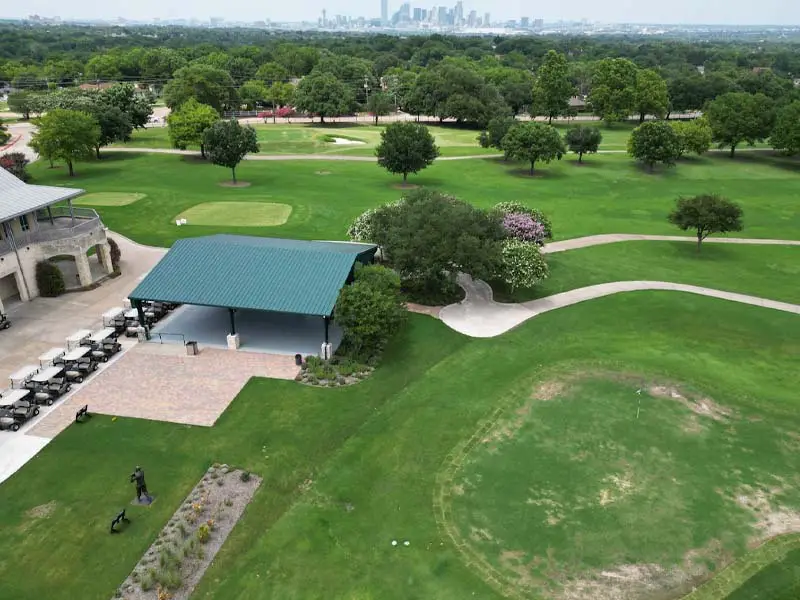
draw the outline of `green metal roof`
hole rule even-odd
[[[150,300],[188,304],[326,316],[331,315],[340,290],[345,284],[355,262],[361,254],[374,254],[376,247],[368,244],[306,241],[231,235],[215,235],[178,240],[162,259],[130,294],[131,300]]]

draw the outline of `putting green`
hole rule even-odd
[[[123,206],[131,204],[145,197],[147,194],[139,193],[109,192],[98,192],[94,193],[87,193],[73,200],[73,204],[77,205],[100,206]]]
[[[292,211],[292,207],[288,204],[256,202],[210,202],[199,204],[189,208],[177,216],[176,219],[186,219],[189,225],[212,226],[238,226],[242,227],[265,226],[277,226],[286,223]]]

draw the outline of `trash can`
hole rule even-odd
[[[295,362],[297,366],[302,366],[303,361],[302,359],[302,355],[298,353],[299,354],[295,354]]]
[[[188,341],[185,343],[187,355],[193,356],[198,354],[198,345],[197,341]]]

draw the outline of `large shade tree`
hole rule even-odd
[[[91,158],[95,151],[101,136],[100,126],[95,118],[85,112],[61,109],[55,109],[36,120],[37,130],[32,137],[31,146],[46,158],[54,160],[62,160],[67,164],[69,176],[74,176],[74,162]]]
[[[485,212],[468,203],[432,190],[422,188],[408,193],[401,202],[381,207],[371,215],[374,241],[383,248],[391,264],[400,274],[405,286],[414,292],[418,300],[433,301],[442,300],[442,291],[452,291],[458,272],[464,272],[481,279],[491,278],[497,273],[502,260],[501,245],[505,233],[496,215]]]
[[[665,80],[655,71],[651,69],[641,69],[636,73],[634,93],[634,109],[639,115],[639,122],[642,123],[647,115],[652,115],[659,118],[663,118],[667,114],[669,107],[669,100],[667,84]]]
[[[199,146],[202,158],[205,158],[205,146],[204,137],[205,131],[219,120],[219,113],[210,106],[199,103],[196,99],[191,98],[178,109],[168,115],[167,120],[169,137],[173,147],[184,150],[189,146]]]
[[[548,163],[554,160],[560,160],[566,151],[564,143],[557,130],[552,125],[529,121],[516,124],[510,128],[503,140],[502,145],[506,156],[512,159],[525,161],[530,163],[530,174],[534,175],[534,167],[536,162]]]
[[[220,114],[227,108],[233,107],[237,99],[235,85],[233,80],[228,72],[204,63],[195,63],[182,68],[175,72],[174,77],[164,88],[163,97],[167,106],[174,110],[193,98],[200,103],[211,106]]]
[[[250,126],[243,126],[235,119],[216,122],[204,132],[204,141],[211,163],[231,169],[233,185],[237,184],[236,175],[236,168],[246,154],[259,152],[256,131]]]
[[[719,97],[707,104],[704,115],[707,119],[712,131],[714,141],[718,142],[720,148],[730,147],[730,156],[734,157],[736,148],[743,142],[753,145],[757,142],[765,140],[770,134],[774,120],[773,100],[762,94],[752,94],[741,92],[730,92]]]
[[[633,130],[628,140],[627,151],[630,156],[644,164],[652,171],[656,164],[661,163],[667,166],[673,166],[681,154],[681,148],[680,139],[678,135],[668,122],[660,121],[643,123]]]
[[[376,150],[379,165],[391,173],[402,174],[405,183],[409,173],[417,173],[433,163],[439,155],[439,150],[435,143],[435,139],[426,126],[418,123],[408,122],[396,122],[388,125],[381,133],[381,141]]]
[[[589,101],[593,111],[607,123],[626,120],[634,111],[636,104],[636,88],[638,68],[632,61],[624,58],[609,58],[598,61],[595,65],[592,77],[592,84]]]
[[[770,139],[770,143],[774,149],[780,150],[789,155],[800,153],[800,100],[791,103],[782,108],[778,113],[776,121]]]
[[[355,100],[350,88],[330,73],[314,73],[303,78],[298,85],[295,94],[295,104],[299,110],[318,115],[322,124],[326,117],[333,117],[347,114],[351,112],[355,105]]]
[[[571,81],[568,63],[566,56],[550,49],[545,56],[542,64],[536,73],[536,77],[533,87],[533,112],[537,115],[542,115],[548,117],[548,122],[552,122],[553,117],[564,116],[569,113],[569,100],[576,90]]]
[[[578,125],[569,129],[565,135],[564,140],[569,150],[579,156],[578,162],[582,164],[582,155],[588,153],[596,153],[602,140],[602,134],[598,127]]]

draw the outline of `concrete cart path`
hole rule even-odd
[[[544,245],[542,249],[542,253],[554,253],[594,246],[629,241],[664,241],[697,242],[696,237],[684,236],[633,234],[622,234],[617,233],[588,236],[549,243]],[[740,244],[753,245],[773,245],[800,246],[800,240],[761,239],[755,238],[746,238],[710,237],[705,239],[703,243]]]
[[[481,280],[473,280],[469,275],[461,274],[457,283],[467,292],[464,301],[441,308],[439,318],[451,328],[468,336],[484,338],[497,336],[540,314],[588,300],[623,292],[647,290],[662,290],[686,292],[793,313],[800,314],[800,305],[787,303],[741,294],[690,285],[658,281],[624,281],[600,284],[576,289],[532,301],[515,304],[496,303],[493,299],[493,293],[490,286]]]

